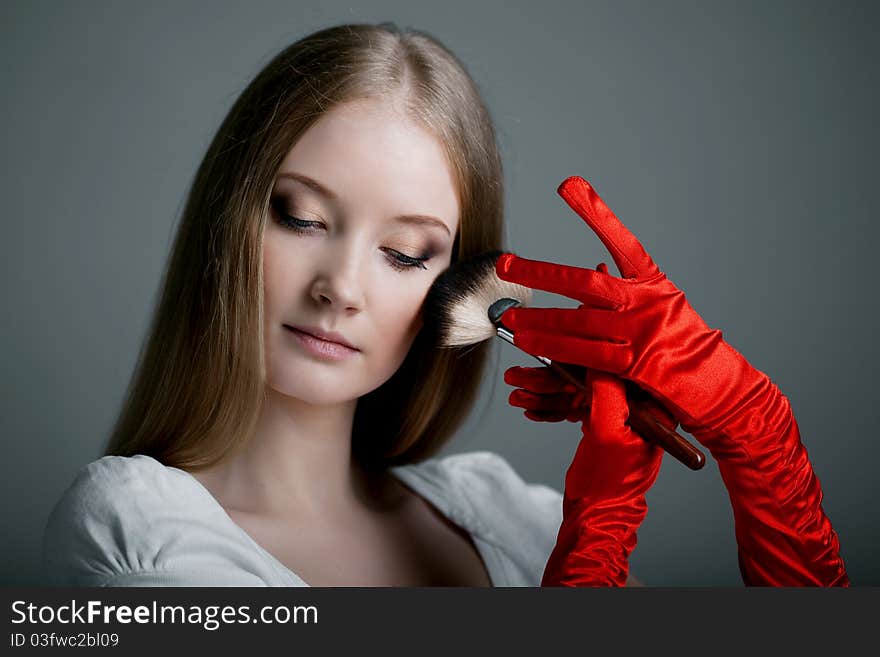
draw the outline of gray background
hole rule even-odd
[[[701,314],[790,397],[854,585],[880,585],[875,430],[877,344],[871,340],[877,314],[875,272],[878,154],[878,4],[797,2],[447,2],[418,6],[403,2],[176,2],[5,2],[0,4],[4,213],[2,464],[3,533],[0,582],[10,586],[39,582],[39,541],[47,514],[78,468],[97,457],[115,416],[144,335],[185,193],[208,142],[231,104],[253,75],[281,48],[311,31],[341,22],[390,20],[433,33],[461,56],[481,88],[497,123],[506,169],[509,248],[529,257],[591,267],[610,259],[601,243],[554,192],[561,179],[576,174],[589,179]],[[631,560],[633,573],[652,586],[740,586],[730,507],[714,461],[695,474],[668,457],[648,500],[650,509]],[[445,451],[491,450],[503,453],[525,479],[560,487],[580,435],[577,426],[530,423],[506,403],[505,367],[535,362],[497,340],[496,367],[467,426]],[[569,304],[558,297],[539,295],[537,301]]]

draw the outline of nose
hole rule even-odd
[[[342,312],[357,312],[363,308],[365,299],[362,274],[360,270],[359,257],[350,249],[343,253],[339,253],[337,257],[328,257],[321,265],[315,275],[310,292],[313,299],[320,305]]]

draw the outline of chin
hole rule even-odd
[[[333,380],[322,380],[310,374],[300,373],[281,376],[270,376],[266,384],[279,395],[296,399],[311,405],[333,405],[350,401],[360,396],[351,379],[347,380],[343,377],[332,377]],[[330,379],[331,377],[321,377],[325,379]]]
[[[401,357],[398,362],[384,364],[394,367],[383,367],[381,372],[375,372],[355,371],[308,363],[289,363],[269,369],[267,385],[280,395],[296,399],[311,405],[337,405],[355,400],[379,388],[393,376],[405,358]]]
[[[359,385],[349,377],[317,377],[310,374],[303,374],[289,376],[280,381],[271,377],[267,385],[280,395],[294,399],[313,406],[328,406],[344,404],[357,399],[378,387],[381,384],[373,385],[365,384]]]

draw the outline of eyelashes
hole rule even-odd
[[[382,248],[391,257],[389,261],[391,265],[400,271],[413,268],[428,269],[423,263],[431,258],[431,254],[415,257],[409,256],[393,249]]]
[[[399,271],[410,271],[414,269],[427,269],[424,263],[434,255],[430,251],[418,256],[412,256],[384,246],[381,250],[387,254],[390,266]],[[322,222],[299,219],[283,212],[273,203],[274,208],[278,223],[297,234],[308,234],[320,230],[325,226]]]

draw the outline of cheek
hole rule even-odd
[[[268,314],[275,305],[274,302],[279,292],[278,288],[283,280],[281,274],[277,269],[277,264],[269,250],[264,247],[263,263],[262,270],[263,282],[264,308]]]
[[[411,285],[402,285],[398,283],[388,287],[381,296],[381,305],[376,315],[379,319],[375,324],[386,336],[389,349],[399,356],[402,361],[416,336],[423,327],[423,306],[428,293],[437,275],[426,281],[422,279]],[[439,262],[441,274],[449,264],[448,256],[445,263]]]
[[[422,325],[422,316],[421,309],[428,289],[419,288],[412,290],[400,290],[395,294],[384,295],[381,308],[377,308],[378,328],[386,337],[390,351],[406,353]]]
[[[264,309],[267,316],[272,317],[274,313],[274,309],[283,304],[285,299],[289,299],[292,292],[292,287],[296,282],[301,280],[302,272],[298,270],[297,265],[302,262],[302,258],[286,256],[271,240],[266,239],[263,246],[263,262],[262,267],[263,281]]]

